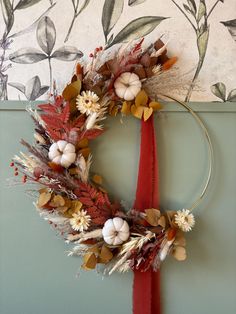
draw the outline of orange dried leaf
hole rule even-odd
[[[150,209],[146,209],[145,211],[146,215],[145,220],[152,226],[158,226],[158,222],[161,214],[159,210],[157,209],[152,208]]]
[[[167,237],[168,241],[170,241],[174,239],[176,234],[176,229],[174,228],[170,228],[169,230],[168,228]]]
[[[135,99],[135,103],[136,107],[142,106],[146,106],[148,102],[148,96],[144,90],[141,90],[137,95]]]
[[[64,170],[64,168],[60,165],[56,164],[52,162],[48,162],[48,166],[53,170],[56,172],[63,172]]]
[[[102,177],[99,175],[94,175],[92,179],[94,183],[98,184],[99,185],[103,184],[102,183]]]
[[[77,147],[80,149],[88,147],[89,142],[87,138],[83,138],[82,140],[78,142]]]
[[[178,58],[177,57],[173,57],[171,58],[165,62],[162,66],[162,70],[164,71],[168,70],[177,62]]]
[[[77,63],[76,68],[76,74],[78,78],[78,79],[82,80],[83,68],[80,63]]]
[[[79,151],[83,156],[85,158],[87,158],[89,156],[90,152],[91,152],[89,147],[85,148],[84,148]]]
[[[153,112],[153,109],[151,108],[144,108],[144,112],[143,117],[144,117],[144,121],[147,121],[149,119]]]

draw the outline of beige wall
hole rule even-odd
[[[83,52],[86,58],[89,52],[97,46],[106,46],[104,33],[112,28],[107,37],[115,36],[124,29],[127,24],[136,19],[150,16],[168,17],[157,25],[154,23],[149,25],[152,30],[147,36],[147,43],[163,35],[164,41],[169,42],[169,50],[171,54],[179,56],[179,63],[180,75],[186,74],[190,84],[197,69],[197,78],[194,85],[194,91],[188,95],[190,100],[207,101],[217,100],[211,90],[211,86],[218,82],[224,83],[227,90],[225,94],[222,83],[213,89],[222,99],[236,100],[235,91],[228,96],[229,92],[236,88],[236,63],[235,59],[236,49],[235,37],[236,29],[236,0],[230,0],[175,0],[107,0],[104,5],[104,0],[74,0],[74,3],[79,3],[77,17],[74,21],[73,27],[67,38],[67,36],[74,14],[72,0],[32,0],[30,5],[24,5],[28,0],[14,1],[14,10],[10,11],[3,7],[0,16],[0,36],[5,44],[0,51],[0,56],[6,56],[0,66],[0,78],[2,82],[2,88],[0,92],[2,99],[6,98],[6,88],[9,99],[26,99],[25,95],[29,98],[38,98],[39,94],[32,96],[32,86],[39,83],[31,79],[38,75],[41,85],[50,86],[50,69],[48,59],[45,53],[45,45],[49,48],[51,57],[60,48],[66,46],[65,50],[67,54],[54,55],[51,61],[52,78],[56,80],[60,91],[71,76],[77,58],[75,47]],[[144,35],[146,20],[141,19],[139,25],[132,28],[131,38]],[[43,99],[47,98],[47,92],[45,87],[44,92]],[[46,27],[48,34],[44,35]],[[183,93],[180,98],[186,98]],[[5,24],[7,28],[4,36]],[[123,37],[122,42],[128,39]],[[84,8],[83,3],[88,4]],[[201,29],[200,34],[197,28]]]

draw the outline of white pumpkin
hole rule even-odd
[[[51,145],[49,150],[49,154],[48,155],[50,160],[56,164],[58,164],[66,168],[67,168],[74,162],[76,158],[75,147],[74,145],[63,140],[59,140]]]
[[[141,82],[139,79],[138,75],[137,75],[134,73],[128,72],[124,72],[115,80],[114,85],[116,95],[121,98],[127,101],[130,101],[134,99],[141,89]]]
[[[123,219],[119,217],[116,217],[112,219],[109,219],[106,221],[102,230],[103,238],[106,243],[110,245],[119,245],[128,240],[130,234],[129,230],[129,226],[127,222]]]

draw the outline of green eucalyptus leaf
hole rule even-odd
[[[38,43],[42,50],[48,55],[50,55],[54,47],[56,39],[56,31],[55,26],[52,20],[47,16],[44,16],[39,22],[36,33]]]
[[[127,24],[115,37],[112,41],[107,47],[108,48],[116,44],[133,40],[138,39],[145,36],[154,30],[162,21],[166,19],[165,17],[155,16],[144,16],[146,17],[141,17],[134,20]]]
[[[211,86],[211,92],[217,97],[224,101],[226,100],[226,87],[224,83],[220,82],[217,83]]]
[[[30,64],[39,62],[48,58],[47,55],[43,54],[40,50],[33,48],[22,48],[13,53],[9,55],[9,58],[12,62],[24,64]]]
[[[231,90],[227,98],[227,101],[234,102],[236,102],[236,89],[232,89],[234,90]]]
[[[207,48],[208,41],[209,35],[209,26],[204,32],[199,35],[197,39],[197,43],[199,54],[200,59],[202,59],[203,60],[205,56]]]
[[[122,13],[124,4],[124,0],[105,0],[102,13],[102,23],[104,35],[106,39],[108,35],[115,25],[120,17]]]
[[[41,1],[42,0],[20,0],[16,6],[15,9],[16,10],[24,9],[32,6]]]
[[[145,2],[147,0],[129,0],[128,3],[129,6],[135,6]]]

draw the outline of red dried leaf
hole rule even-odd
[[[86,206],[91,206],[95,203],[89,198],[85,197],[81,197],[80,196],[79,201],[85,205]]]
[[[105,130],[94,129],[93,130],[89,130],[85,133],[84,137],[85,137],[90,140],[95,138],[101,135],[104,131]]]

